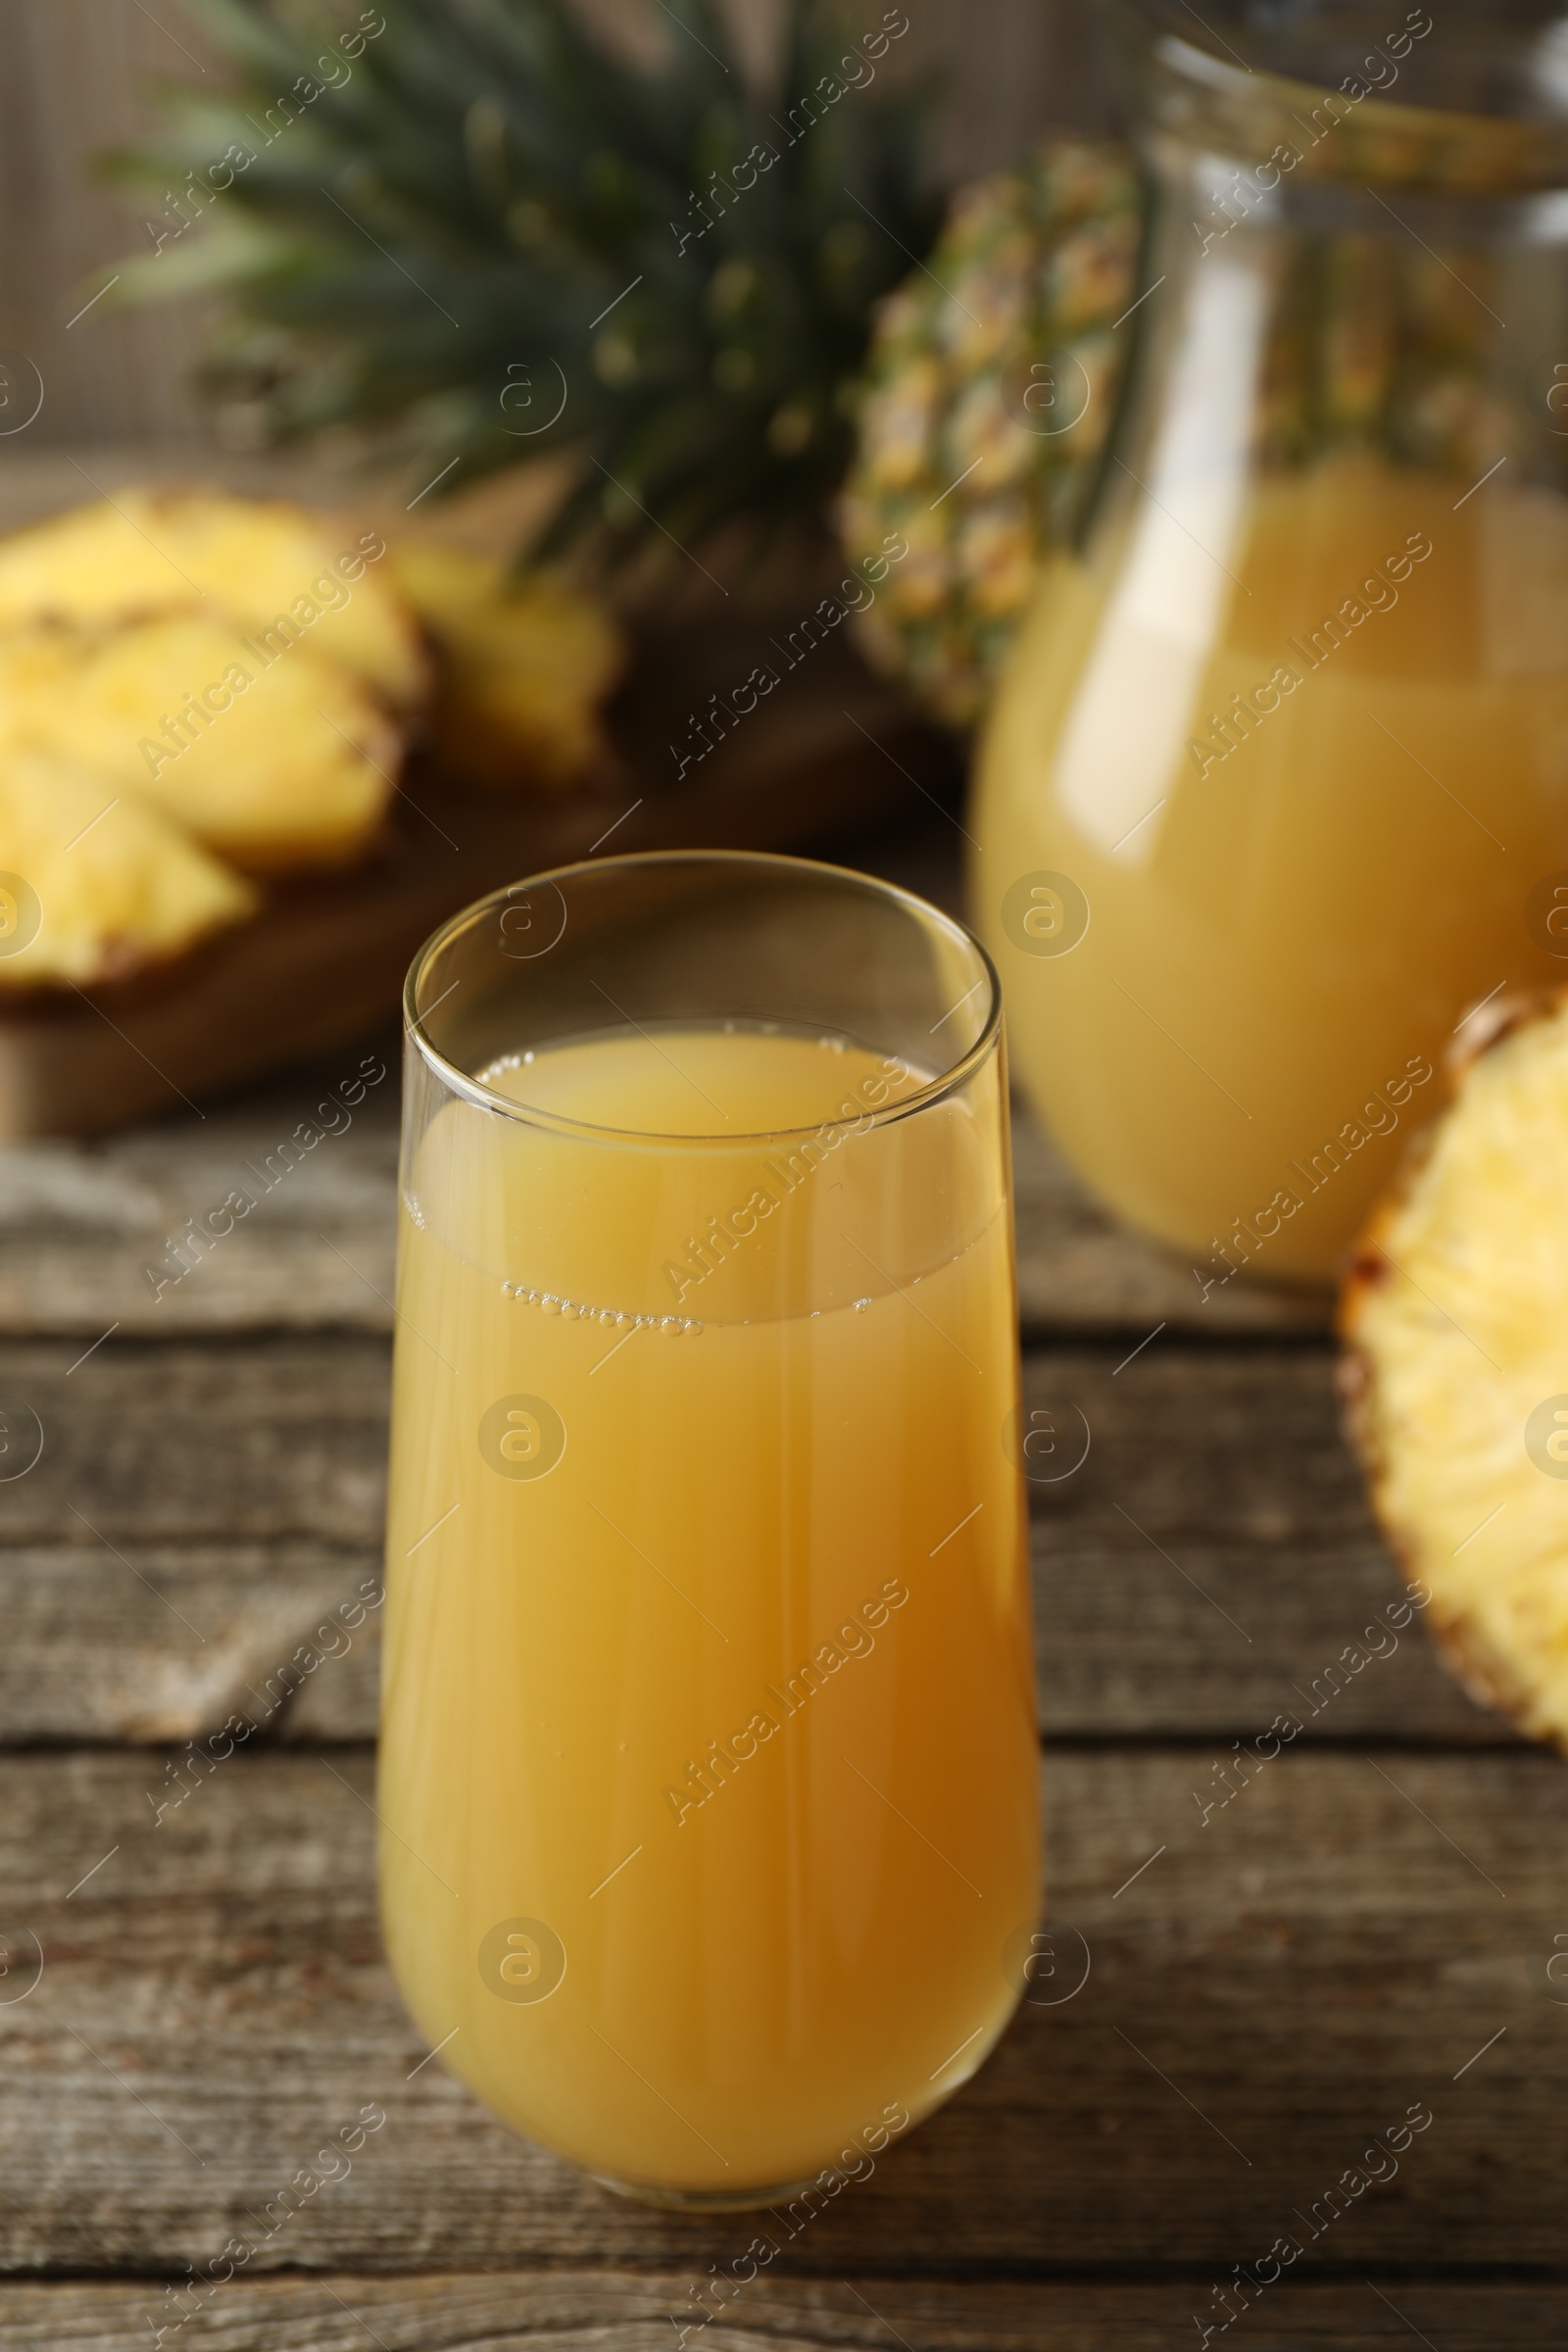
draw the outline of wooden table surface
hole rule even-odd
[[[1105,1224],[1024,1121],[1016,1166],[1027,1390],[1093,1442],[1074,1474],[1032,1490],[1053,1923],[1066,1998],[1026,2004],[989,2065],[940,2114],[844,2192],[690,2342],[711,2352],[904,2345],[907,2352],[1126,2352],[1222,2339],[1268,2347],[1429,2345],[1446,2352],[1560,2345],[1567,2331],[1568,1981],[1568,1777],[1469,1703],[1434,1662],[1418,1620],[1356,1672],[1328,1673],[1401,1592],[1338,1430],[1324,1304],[1261,1292],[1199,1295],[1188,1270]],[[0,1404],[39,1416],[42,1457],[0,1491],[4,1641],[0,1650],[0,1838],[7,1977],[0,1979],[0,2346],[251,2348],[675,2347],[693,2284],[746,2250],[749,2219],[665,2217],[609,2196],[489,2118],[428,2054],[402,2011],[377,1943],[372,1877],[374,1617],[260,1737],[157,1823],[182,1744],[220,1727],[378,1563],[389,1349],[397,1072],[388,1059],[386,1083],[186,1280],[155,1297],[142,1268],[309,1111],[330,1067],[233,1104],[94,1145],[14,1147],[0,1156]],[[387,2123],[233,2280],[203,2299],[172,2293],[369,2102]],[[1219,1806],[1220,1765],[1286,1711],[1305,1729]],[[1431,2121],[1395,2155],[1383,2148],[1411,2110]],[[1282,2237],[1304,2249],[1269,2280]]]

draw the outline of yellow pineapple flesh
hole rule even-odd
[[[419,630],[385,567],[386,547],[379,534],[337,525],[285,502],[261,502],[205,490],[160,491],[142,488],[117,491],[114,501],[86,506],[11,536],[0,545],[0,632],[51,620],[92,627],[182,612],[229,620],[246,636],[270,630],[280,620],[308,636],[313,650],[350,668],[395,708],[416,705],[428,691],[427,662]]]
[[[189,839],[180,827],[138,797],[39,752],[0,747],[0,994],[12,995],[45,985],[92,988],[184,954],[202,938],[250,914],[257,902],[251,886]]]
[[[272,874],[336,865],[360,857],[379,836],[404,755],[405,724],[423,714],[437,670],[441,692],[430,720],[449,768],[477,782],[566,785],[604,757],[598,709],[622,661],[621,635],[604,610],[551,581],[515,582],[496,560],[427,541],[391,555],[376,533],[354,533],[289,506],[200,492],[127,491],[0,542],[0,995],[64,984],[93,987],[177,957],[212,931],[253,913],[258,895],[231,865]]]
[[[1568,1746],[1568,992],[1548,1005],[1493,1011],[1470,1037],[1451,1104],[1435,1129],[1425,1157],[1371,1229],[1347,1287],[1342,1313],[1352,1427],[1367,1463],[1377,1511],[1407,1571],[1430,1589],[1429,1622],[1461,1680],[1529,1734]]]
[[[55,627],[0,638],[0,743],[24,744],[58,756],[103,779],[108,789],[133,792],[176,817],[202,842],[260,871],[341,863],[359,853],[380,823],[402,752],[398,729],[360,680],[299,640],[270,658],[224,623],[179,614],[99,634]]]
[[[624,663],[624,644],[613,620],[602,607],[552,580],[517,580],[495,559],[434,540],[410,540],[393,553],[393,578],[428,627],[437,649],[437,685],[432,724],[435,754],[456,776],[502,788],[521,784],[563,789],[602,760],[607,748],[598,710]]]

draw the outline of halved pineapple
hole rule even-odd
[[[607,611],[556,582],[517,581],[501,562],[461,547],[416,539],[394,550],[393,578],[424,621],[436,643],[439,660],[434,721],[435,748],[444,764],[466,779],[498,787],[527,784],[565,788],[595,764],[607,750],[598,710],[624,663],[623,639]]]
[[[335,524],[291,504],[239,499],[214,490],[157,491],[133,487],[11,536],[0,547],[0,631],[51,620],[94,627],[181,612],[233,622],[241,633],[258,637],[280,622],[307,637],[313,650],[351,668],[396,707],[416,705],[428,690],[427,662],[416,623],[384,567],[385,544],[376,533]]]
[[[1531,1735],[1568,1746],[1568,992],[1547,1004],[1494,1008],[1466,1035],[1452,1102],[1434,1131],[1425,1157],[1372,1226],[1348,1283],[1341,1311],[1352,1427],[1368,1466],[1376,1508],[1407,1570],[1430,1588],[1429,1621],[1462,1681]]]
[[[122,786],[164,808],[204,843],[260,871],[341,863],[360,852],[380,821],[402,755],[399,731],[361,681],[300,640],[270,659],[223,623],[182,615],[134,624],[105,635],[53,627],[0,639],[0,738],[58,755],[106,780],[105,798]]]
[[[38,752],[0,747],[0,994],[49,984],[99,985],[178,956],[210,932],[249,915],[257,903],[254,891],[140,797]]]

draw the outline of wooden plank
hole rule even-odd
[[[1397,1577],[1382,1552],[1284,1548],[1271,1563],[1267,1611],[1250,1610],[1251,1642],[1243,1646],[1227,1617],[1258,1600],[1256,1564],[1238,1554],[1186,1549],[1178,1568],[1148,1544],[1113,1550],[1064,1548],[1036,1521],[1034,1551],[1038,1667],[1043,1731],[1048,1740],[1182,1738],[1213,1740],[1218,1757],[1288,1713],[1311,1740],[1411,1739],[1450,1745],[1514,1745],[1517,1735],[1468,1699],[1446,1673],[1417,1622],[1400,1633],[1379,1615],[1400,1596]],[[379,1556],[288,1545],[132,1546],[25,1547],[1,1559],[0,1746],[108,1741],[157,1745],[203,1739],[238,1713],[271,1739],[315,1744],[372,1740],[377,1723],[380,1620],[372,1612],[350,1634],[337,1610],[379,1589]],[[291,1659],[306,1673],[296,1695],[285,1699],[276,1680]]]
[[[1182,2264],[1201,2309],[1210,2288],[1291,2230],[1315,2266],[1561,2264],[1560,2182],[1568,2152],[1568,2042],[1548,1966],[1560,1929],[1568,1775],[1542,1753],[1396,1759],[1287,1749],[1204,1828],[1196,1820],[1190,1751],[1062,1751],[1050,1760],[1052,1921],[1084,1936],[1093,1965],[1075,1999],[1023,2009],[992,2061],[957,2097],[785,2244],[795,2271],[828,2277],[1134,2262]],[[239,1753],[155,1829],[148,1758],[114,1751],[0,1761],[0,1866],[13,1921],[38,1937],[45,1968],[30,1995],[0,2010],[9,2048],[0,2269],[167,2276],[216,2257],[235,2230],[255,2234],[251,2276],[272,2268],[386,2271],[528,2263],[705,2266],[747,2247],[750,2219],[660,2215],[611,2198],[484,2115],[407,2024],[379,1956],[373,1910],[369,1758]],[[323,2140],[369,2102],[388,2119],[352,2167],[263,2239],[253,2216]],[[1387,2180],[1337,2206],[1325,2194],[1411,2108],[1434,2118]]]
[[[323,1623],[336,1603],[375,1585],[384,1485],[386,1348],[372,1339],[319,1336],[232,1347],[108,1345],[68,1375],[60,1346],[11,1347],[0,1359],[0,1388],[32,1401],[45,1424],[45,1454],[25,1478],[0,1488],[0,1524],[11,1544],[0,1563],[0,1745],[85,1740],[175,1741],[203,1737],[239,1711],[285,1740],[366,1740],[375,1730],[377,1621],[372,1613],[349,1642]],[[1512,1742],[1512,1732],[1467,1699],[1438,1664],[1417,1620],[1401,1629],[1386,1617],[1403,1588],[1367,1516],[1359,1477],[1339,1437],[1327,1360],[1318,1350],[1179,1348],[1158,1344],[1119,1372],[1106,1349],[1031,1352],[1028,1396],[1085,1458],[1066,1478],[1032,1488],[1040,1693],[1048,1738],[1247,1738],[1286,1710],[1315,1739],[1402,1738],[1478,1744]],[[302,1646],[319,1659],[296,1698],[258,1717],[252,1699]]]
[[[1118,1224],[1085,1190],[1037,1121],[1022,1105],[1014,1117],[1014,1180],[1020,1313],[1025,1330],[1040,1335],[1054,1331],[1123,1330],[1138,1340],[1158,1326],[1207,1337],[1285,1332],[1322,1335],[1329,1327],[1333,1299],[1325,1289],[1238,1280],[1203,1294],[1189,1259]]]
[[[370,2339],[398,2352],[648,2352],[651,2344],[677,2343],[668,2316],[691,2311],[689,2273],[514,2272],[477,2276],[439,2272],[390,2280],[348,2274],[225,2283],[169,2342],[209,2352],[348,2352]],[[762,2272],[727,2317],[687,2339],[710,2352],[827,2352],[830,2346],[881,2352],[895,2339],[934,2352],[1167,2352],[1192,2331],[1193,2283],[1185,2280],[1095,2282],[978,2280],[913,2282],[872,2276],[819,2282]],[[1378,2283],[1298,2283],[1286,2275],[1246,2323],[1249,2352],[1387,2352],[1400,2322],[1449,2352],[1539,2352],[1568,2331],[1568,2287],[1547,2283],[1409,2280],[1396,2272]],[[128,2284],[14,2285],[0,2290],[0,2345],[4,2352],[148,2352],[148,2317],[165,2327],[170,2306],[159,2281]]]
[[[217,1733],[237,1714],[267,1737],[311,1741],[374,1739],[378,1698],[379,1618],[382,1563],[374,1552],[352,1554],[307,1544],[133,1547],[131,1554],[90,1544],[11,1550],[0,1561],[0,1611],[8,1632],[0,1672],[0,1746],[108,1741],[170,1746]]]
[[[1122,1543],[1142,1526],[1162,1544],[1243,1547],[1266,1558],[1270,1547],[1289,1543],[1363,1544],[1374,1535],[1361,1479],[1343,1438],[1333,1387],[1333,1359],[1325,1348],[1276,1347],[1209,1349],[1164,1335],[1128,1361],[1117,1348],[1031,1349],[1025,1364],[1025,1410],[1049,1414],[1067,1459],[1090,1441],[1081,1468],[1054,1482],[1030,1480],[1031,1501],[1048,1523],[1078,1542]]]
[[[73,1343],[9,1346],[0,1357],[2,1392],[31,1408],[43,1428],[43,1449],[31,1471],[0,1486],[0,1524],[10,1544],[82,1540],[85,1521],[89,1540],[232,1544],[250,1539],[364,1547],[378,1544],[384,1499],[388,1351],[384,1342],[318,1336],[203,1347],[107,1343],[82,1358]]]
[[[397,1036],[370,1022],[345,1051],[199,1119],[187,1113],[92,1143],[0,1144],[0,1329],[16,1334],[65,1333],[92,1340],[116,1321],[123,1335],[347,1326],[389,1332],[400,1071]],[[1202,1337],[1326,1330],[1329,1308],[1323,1294],[1233,1285],[1201,1301],[1189,1268],[1154,1245],[1120,1229],[1086,1195],[1025,1109],[1013,1123],[1021,1312],[1030,1333],[1114,1331],[1139,1341],[1157,1325]],[[388,1071],[356,1108],[328,1108],[319,1123],[337,1130],[266,1192],[251,1172],[279,1166],[278,1148],[360,1062],[365,1054]],[[183,1279],[154,1288],[188,1218],[206,1219],[238,1185],[258,1196],[256,1208]]]
[[[1485,1744],[1513,1741],[1513,1733],[1460,1690],[1438,1661],[1369,1512],[1362,1476],[1342,1436],[1331,1356],[1320,1348],[1201,1349],[1162,1336],[1128,1361],[1107,1350],[1034,1349],[1025,1356],[1025,1406],[1056,1450],[1043,1453],[1030,1489],[1035,1540],[1038,1671],[1044,1726],[1049,1736],[1244,1736],[1285,1711],[1314,1740],[1389,1736]],[[1403,1625],[1387,1613],[1404,1602]]]
[[[1043,1731],[1047,1740],[1181,1738],[1213,1741],[1215,1759],[1227,1758],[1231,1742],[1263,1734],[1281,1713],[1299,1726],[1299,1737],[1336,1742],[1396,1740],[1479,1747],[1518,1745],[1511,1727],[1468,1697],[1445,1669],[1418,1617],[1391,1625],[1388,1610],[1409,1605],[1398,1572],[1381,1546],[1326,1549],[1286,1544],[1265,1555],[1188,1545],[1168,1556],[1149,1544],[1122,1550],[1058,1548],[1038,1521],[1034,1528],[1037,1669]]]
[[[43,1424],[44,1451],[28,1474],[0,1485],[0,1521],[13,1543],[81,1541],[78,1511],[111,1540],[141,1543],[303,1540],[364,1548],[380,1541],[389,1356],[385,1343],[358,1335],[315,1334],[158,1346],[113,1338],[82,1358],[73,1342],[15,1342],[0,1348],[0,1393],[25,1400]],[[1054,1485],[1032,1484],[1031,1501],[1060,1541],[1106,1549],[1139,1543],[1141,1529],[1171,1549],[1193,1544],[1266,1556],[1273,1545],[1366,1545],[1373,1538],[1360,1477],[1339,1432],[1328,1353],[1315,1348],[1209,1349],[1161,1342],[1120,1369],[1112,1348],[1031,1351],[1025,1401],[1092,1444],[1081,1468]]]
[[[88,1344],[109,1329],[162,1339],[192,1331],[348,1327],[390,1332],[400,1066],[397,1036],[372,1029],[363,1045],[201,1119],[187,1115],[98,1142],[0,1144],[0,1327],[13,1334],[68,1334]],[[191,1217],[203,1223],[242,1185],[257,1199],[257,1207],[178,1277],[172,1249]],[[280,1148],[331,1094],[338,1102],[315,1124],[334,1131],[286,1170]],[[366,1053],[387,1072],[356,1107],[341,1102],[342,1082],[356,1074]]]

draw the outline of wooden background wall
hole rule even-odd
[[[93,157],[150,127],[159,81],[198,81],[212,64],[176,0],[0,0],[0,348],[24,351],[44,376],[44,408],[24,438],[29,452],[47,443],[208,440],[214,428],[188,384],[201,338],[201,315],[195,307],[117,314],[100,304],[71,326],[67,323],[143,234],[135,206],[93,177]],[[938,70],[947,98],[946,166],[956,172],[979,170],[1012,159],[1042,126],[1103,121],[1104,82],[1093,0],[902,0],[912,23],[905,56],[909,67]],[[775,0],[733,0],[746,35],[762,47]],[[596,14],[624,22],[649,13],[646,0],[590,0]]]

